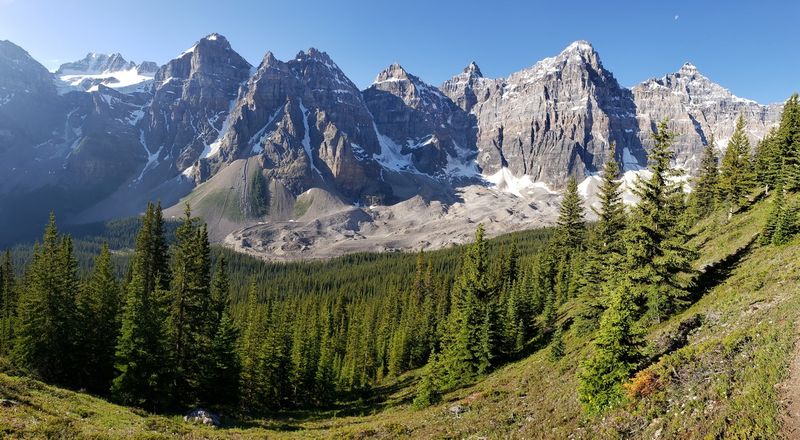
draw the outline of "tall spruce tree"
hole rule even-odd
[[[781,179],[785,189],[789,191],[797,191],[800,187],[800,99],[796,92],[787,101],[784,106],[780,125],[776,133],[776,151],[781,163]]]
[[[670,178],[675,176],[676,171],[670,168],[672,135],[664,120],[653,135],[654,145],[649,154],[649,168],[652,174],[648,179],[639,179],[633,193],[640,199],[632,214],[624,236],[626,252],[624,267],[629,278],[638,303],[646,302],[648,318],[657,322],[672,313],[685,303],[688,291],[680,275],[691,271],[690,262],[694,255],[684,244],[685,235],[682,231],[678,216],[679,204],[683,197],[682,186],[671,182]]]
[[[617,180],[619,172],[619,166],[614,156],[613,147],[604,165],[599,193],[600,206],[596,209],[592,208],[598,219],[589,236],[586,255],[586,262],[581,273],[580,286],[580,292],[583,296],[583,300],[579,304],[577,329],[582,333],[594,330],[607,303],[606,299],[600,294],[602,290],[597,287],[610,279],[612,275],[618,270],[622,262],[624,254],[624,247],[622,236],[625,226],[626,215],[620,188],[621,182]]]
[[[220,256],[217,261],[211,288],[211,332],[213,336],[209,350],[208,356],[203,366],[201,385],[201,403],[233,404],[237,402],[239,391],[239,384],[241,363],[239,357],[239,331],[232,315],[230,300],[230,283],[227,260],[224,256]]]
[[[691,207],[693,215],[698,218],[704,217],[715,210],[718,202],[719,194],[719,162],[716,151],[713,134],[703,153],[698,175],[695,180],[695,184],[691,196]]]
[[[626,280],[615,285],[608,285],[610,301],[609,307],[603,314],[598,332],[594,344],[594,352],[590,358],[583,362],[578,373],[579,383],[578,391],[580,400],[588,412],[597,413],[621,403],[624,399],[623,384],[635,370],[642,357],[641,351],[643,347],[642,331],[637,326],[635,314],[635,298],[631,295],[632,287]]]
[[[484,373],[490,368],[493,353],[492,340],[493,323],[486,320],[492,317],[489,310],[489,304],[492,295],[491,282],[488,272],[488,260],[483,226],[479,225],[476,231],[475,240],[469,247],[463,259],[460,275],[453,289],[451,312],[444,346],[443,359],[444,369],[447,373],[448,384],[453,385],[467,382]]]
[[[2,306],[0,309],[0,356],[6,356],[10,354],[12,350],[14,341],[14,324],[16,320],[18,299],[15,275],[10,250],[6,250],[0,265],[0,295],[2,295]]]
[[[114,364],[117,338],[120,330],[120,290],[115,276],[108,245],[104,242],[88,281],[84,284],[78,304],[80,327],[82,331],[78,352],[83,365],[81,378],[83,386],[96,393],[106,393],[110,388],[114,373]]]
[[[776,128],[774,128],[757,144],[754,161],[754,165],[757,183],[764,188],[767,194],[783,181],[783,174],[785,158],[781,156]]]
[[[745,131],[745,122],[742,114],[737,120],[735,129],[722,159],[719,180],[719,187],[721,198],[735,205],[741,204],[755,184],[755,173],[752,161],[750,144]]]
[[[578,187],[576,177],[571,177],[568,181],[556,225],[556,243],[560,250],[569,252],[581,250],[585,243],[586,229],[584,215],[584,209],[582,200],[578,192]]]
[[[184,404],[195,404],[203,387],[203,367],[216,331],[214,311],[212,307],[210,279],[210,251],[206,228],[191,216],[191,210],[187,204],[183,221],[177,231],[172,260],[172,281],[167,304],[168,311],[167,332],[169,339],[171,356],[174,363],[174,391],[176,399]]]
[[[163,303],[167,293],[165,279],[169,279],[168,257],[161,209],[150,203],[147,208],[138,234],[130,271],[130,282],[126,287],[124,308],[122,313],[120,336],[117,342],[115,368],[117,372],[112,385],[112,394],[122,403],[154,409],[164,408],[171,404],[170,359],[168,355],[166,333],[164,325],[168,317]]]
[[[16,365],[49,382],[74,386],[77,369],[77,361],[75,357],[75,343],[78,330],[76,319],[77,264],[72,254],[72,243],[70,238],[61,236],[57,230],[55,217],[52,213],[41,244],[35,246],[32,260],[26,276],[26,282],[19,299],[15,329],[16,338],[13,356]]]
[[[556,297],[555,305],[560,305],[577,295],[580,282],[580,274],[577,268],[582,266],[580,261],[586,240],[586,229],[583,203],[578,191],[577,180],[572,176],[568,182],[561,205],[554,238],[554,247],[552,251],[556,257],[555,293]]]
[[[241,361],[240,376],[240,405],[246,411],[253,412],[263,409],[267,406],[265,400],[268,395],[267,385],[264,378],[264,360],[261,348],[266,338],[266,319],[264,307],[259,303],[256,279],[252,279],[249,286],[246,309],[246,314],[243,333],[240,344],[240,356]]]

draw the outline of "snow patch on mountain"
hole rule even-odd
[[[487,176],[483,176],[484,180],[488,182],[497,189],[504,192],[510,193],[518,197],[527,197],[542,193],[549,194],[557,194],[542,182],[535,182],[528,174],[517,177],[507,168],[503,167],[497,173]]]
[[[308,122],[309,111],[304,105],[302,99],[299,102],[299,106],[303,117],[304,135],[303,134],[302,144],[307,155],[311,168],[322,178],[322,174],[318,168],[317,168],[313,158],[312,148],[310,142],[310,128]]]
[[[402,154],[402,148],[389,137],[381,133],[373,121],[373,127],[377,136],[381,149],[381,153],[372,157],[382,166],[387,169],[400,172],[410,172],[419,174],[419,171],[413,166],[412,161],[411,154]]]

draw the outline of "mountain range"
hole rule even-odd
[[[738,97],[701,74],[694,65],[686,63],[677,72],[648,80],[629,89],[620,85],[588,42],[576,41],[560,53],[504,78],[485,78],[475,62],[436,88],[395,63],[378,73],[372,85],[361,91],[325,52],[311,48],[284,62],[268,52],[256,67],[239,55],[222,35],[210,34],[161,67],[152,62],[133,63],[116,54],[90,54],[51,73],[15,43],[0,40],[0,242],[11,242],[39,231],[49,210],[66,223],[88,223],[140,213],[148,200],[161,200],[169,215],[180,216],[185,201],[208,222],[212,238],[245,252],[286,259],[330,256],[357,250],[386,250],[437,247],[466,241],[477,222],[484,223],[489,234],[544,225],[555,219],[561,189],[570,177],[577,177],[584,195],[591,198],[601,168],[610,153],[622,166],[627,185],[646,165],[651,133],[657,123],[666,118],[675,134],[675,162],[691,174],[699,165],[702,149],[713,139],[723,150],[741,113],[753,145],[779,122],[781,104],[764,105]]]

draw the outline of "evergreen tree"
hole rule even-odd
[[[266,406],[265,402],[268,392],[263,375],[264,363],[261,348],[264,342],[266,332],[264,310],[258,301],[257,288],[254,278],[249,287],[247,304],[245,326],[241,341],[240,356],[241,361],[240,378],[240,403],[243,409],[252,412],[262,409]]]
[[[422,377],[417,386],[416,395],[413,401],[413,406],[419,409],[433,405],[439,401],[441,392],[440,387],[441,377],[443,373],[441,361],[437,352],[432,352]]]
[[[781,165],[781,179],[786,190],[795,191],[800,188],[800,99],[795,92],[787,101],[784,106],[780,125],[776,133],[775,145],[776,155]]]
[[[17,314],[17,304],[18,302],[16,281],[10,251],[6,250],[3,257],[2,263],[0,263],[0,300],[2,305],[0,308],[0,356],[6,356],[10,354],[13,348],[14,336],[14,324]]]
[[[757,145],[754,163],[757,182],[764,188],[767,194],[783,181],[784,158],[781,153],[777,134],[777,129],[773,128]]]
[[[594,330],[605,308],[606,300],[600,295],[596,295],[601,291],[597,287],[608,280],[619,268],[623,258],[624,250],[622,235],[625,226],[626,216],[620,188],[621,182],[617,180],[619,172],[619,166],[614,157],[613,148],[604,165],[602,176],[603,180],[598,194],[600,203],[599,209],[592,208],[597,215],[598,219],[590,235],[580,280],[580,292],[583,296],[577,313],[578,317],[577,328],[579,332],[584,333]]]
[[[112,385],[112,393],[121,403],[156,409],[170,405],[170,367],[164,323],[168,318],[161,299],[166,296],[164,279],[169,277],[162,215],[156,206],[148,204],[137,239],[130,274],[131,281],[126,288],[126,296],[121,321],[120,337],[117,342],[115,367],[117,374]]]
[[[720,170],[719,187],[721,198],[733,204],[740,204],[755,184],[755,174],[751,156],[751,147],[745,132],[745,122],[742,114],[737,120],[736,127],[723,156]]]
[[[550,344],[550,349],[549,356],[551,360],[555,361],[563,357],[565,353],[565,347],[563,339],[563,329],[560,325],[554,333],[553,338]]]
[[[556,225],[556,241],[558,249],[569,251],[582,250],[585,240],[586,229],[584,217],[584,210],[582,200],[578,192],[577,180],[572,176],[568,182],[566,190],[562,201],[558,219]]]
[[[178,401],[188,404],[196,403],[203,385],[203,366],[216,331],[215,318],[212,308],[210,286],[210,252],[206,228],[192,218],[190,209],[187,204],[183,221],[177,232],[173,255],[172,278],[171,288],[167,302],[168,313],[167,326],[171,355],[174,363],[173,376],[175,380],[173,392]]]
[[[699,170],[691,196],[691,206],[694,216],[701,218],[706,216],[715,210],[718,199],[719,191],[718,185],[719,179],[718,160],[713,134],[704,151]]]
[[[223,256],[218,258],[211,290],[212,298],[211,302],[212,314],[212,340],[202,373],[201,385],[202,393],[201,401],[205,403],[232,404],[236,403],[239,395],[240,364],[239,355],[239,330],[236,326],[231,314],[231,307],[229,297],[230,283],[226,258]]]
[[[619,404],[624,400],[623,384],[632,374],[640,363],[643,344],[641,331],[637,327],[634,314],[635,303],[631,293],[631,286],[626,281],[614,287],[610,295],[611,300],[608,308],[603,314],[595,342],[593,355],[583,363],[578,374],[579,382],[578,392],[580,400],[589,413],[596,413]]]
[[[77,264],[72,254],[72,243],[69,237],[62,237],[58,234],[54,215],[51,214],[42,242],[34,248],[33,258],[26,276],[26,283],[19,300],[15,328],[16,341],[13,356],[16,365],[47,381],[67,385],[74,385],[77,363],[75,357],[75,342],[78,329],[76,319]]]
[[[670,182],[676,171],[670,168],[672,134],[668,131],[666,121],[659,124],[658,130],[653,136],[655,145],[650,152],[650,170],[652,174],[649,179],[640,179],[633,191],[640,198],[625,232],[626,259],[623,265],[638,303],[644,300],[647,304],[648,319],[659,321],[685,304],[688,291],[680,275],[691,272],[692,251],[685,247],[685,237],[679,221],[680,203],[683,199],[682,187]]]
[[[788,206],[785,197],[785,191],[780,183],[775,191],[773,198],[773,206],[764,229],[759,240],[763,244],[772,244],[779,245],[787,243],[796,234],[798,229],[797,211],[793,206]]]
[[[492,317],[488,306],[492,293],[487,272],[488,261],[483,226],[479,225],[476,231],[475,240],[466,253],[462,264],[460,276],[453,290],[452,308],[449,323],[449,330],[444,347],[443,362],[448,375],[449,383],[454,385],[467,382],[486,372],[491,365],[491,360],[494,350],[490,345],[492,341],[493,323],[486,320]]]
[[[100,254],[96,259],[94,269],[83,289],[79,301],[79,316],[82,337],[80,341],[79,358],[83,366],[82,384],[88,389],[97,393],[106,393],[110,388],[111,382],[114,376],[114,363],[117,339],[120,327],[119,314],[119,307],[121,300],[119,287],[115,276],[108,245],[103,243]]]
[[[241,369],[238,351],[238,342],[239,332],[229,312],[225,309],[220,320],[209,350],[208,362],[202,384],[204,393],[201,400],[206,403],[227,404],[233,404],[237,403],[240,391],[239,384]]]

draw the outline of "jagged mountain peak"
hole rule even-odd
[[[589,41],[583,40],[576,40],[566,47],[561,53],[571,52],[575,52],[587,54],[597,53],[596,52],[593,46]]]
[[[692,76],[699,74],[698,68],[694,64],[690,62],[685,62],[682,66],[678,72],[679,73],[683,75]]]
[[[399,81],[401,80],[414,82],[419,79],[411,75],[399,63],[395,62],[389,66],[378,74],[373,82],[373,85],[379,84],[383,82],[394,81]]]
[[[677,72],[667,74],[660,78],[651,78],[634,87],[634,90],[641,90],[647,88],[653,90],[660,88],[672,90],[679,95],[688,103],[696,105],[715,105],[719,102],[728,100],[734,102],[755,104],[755,101],[738,97],[729,90],[703,75],[694,64],[686,61]]]
[[[62,64],[55,73],[57,75],[96,75],[106,73],[123,71],[132,69],[136,67],[136,63],[127,61],[121,54],[117,52],[109,54],[93,52],[89,52],[84,58],[76,61]]]
[[[178,58],[182,58],[190,56],[201,55],[208,51],[216,51],[235,52],[227,38],[220,34],[216,33],[212,33],[200,39],[191,47],[178,56]],[[239,56],[237,52],[236,56]]]
[[[331,57],[325,52],[313,47],[312,47],[307,50],[298,52],[295,58],[296,61],[316,61],[329,66],[338,70],[339,68],[333,61]]]
[[[518,82],[520,81],[528,83],[538,81],[546,77],[551,76],[563,71],[568,68],[576,68],[580,70],[592,70],[602,75],[613,77],[611,73],[604,69],[598,53],[588,41],[581,40],[572,43],[563,50],[556,56],[545,58],[530,67],[511,74],[508,78],[507,82]]]
[[[273,52],[269,51],[264,55],[258,67],[259,70],[271,67],[282,62],[276,58]]]
[[[468,66],[464,68],[463,73],[467,74],[471,77],[483,78],[483,75],[479,67],[475,61],[472,61]]]
[[[405,101],[407,105],[417,108],[425,107],[429,107],[433,109],[443,108],[449,100],[440,90],[426,83],[418,77],[410,73],[398,63],[395,62],[378,74],[375,80],[369,89],[382,90],[393,94],[399,97]]]
[[[204,40],[215,41],[223,41],[227,42],[227,39],[222,35],[218,33],[212,33],[203,38]]]

